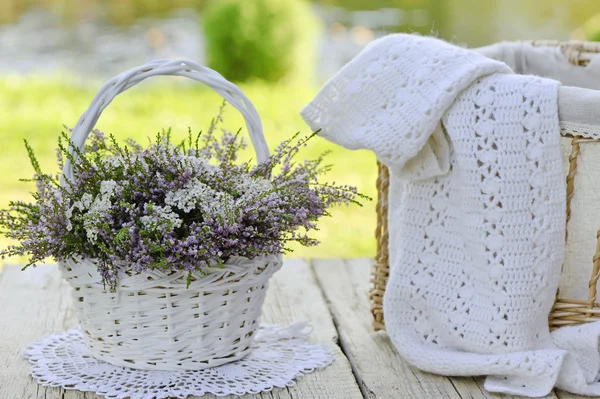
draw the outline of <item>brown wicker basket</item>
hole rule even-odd
[[[388,201],[389,173],[386,166],[378,161],[378,176],[377,181],[378,199],[376,207],[377,217],[376,237],[377,247],[375,262],[372,268],[370,296],[373,319],[373,326],[376,331],[385,329],[383,310],[383,298],[389,274],[388,229]],[[588,300],[563,298],[557,290],[556,301],[549,315],[549,325],[551,329],[569,325],[573,325],[600,320],[600,303],[596,303],[597,289],[597,282],[600,276],[600,229],[596,235],[597,245],[595,253],[590,260],[591,270],[591,276],[588,286]],[[591,42],[527,41],[534,46],[559,47],[568,60],[574,65],[585,66],[589,63],[594,54],[600,53],[600,43]],[[571,152],[568,159],[569,163],[569,169],[566,177],[567,195],[566,220],[569,221],[571,214],[570,205],[574,192],[574,185],[577,168],[577,161],[581,145],[586,145],[600,143],[600,141],[584,138],[571,134]]]

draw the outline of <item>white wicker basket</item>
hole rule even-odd
[[[240,359],[250,352],[270,277],[282,266],[281,256],[274,255],[254,259],[232,258],[222,267],[215,266],[207,275],[193,274],[194,280],[187,289],[187,272],[166,273],[158,270],[146,273],[136,273],[120,271],[118,285],[114,292],[106,289],[92,259],[72,260],[59,263],[63,275],[73,288],[73,296],[85,342],[92,355],[111,364],[149,370],[198,370],[219,365]],[[122,73],[105,84],[96,95],[87,111],[82,115],[73,130],[71,140],[81,151],[89,133],[93,128],[102,111],[116,95],[148,77],[158,75],[172,75],[183,76],[206,83],[243,114],[259,162],[265,161],[269,156],[260,121],[254,107],[237,87],[212,70],[188,61],[156,61]],[[73,167],[67,160],[63,169],[62,182],[73,178]]]

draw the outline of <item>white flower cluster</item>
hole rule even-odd
[[[197,171],[199,175],[208,175],[208,176],[212,175],[216,172],[217,168],[216,166],[212,165],[209,161],[204,158],[201,158],[193,155],[184,157],[191,167],[192,167]],[[191,152],[195,153],[195,150],[189,150]]]
[[[135,154],[130,154],[130,157],[124,157],[120,155],[113,155],[106,157],[103,163],[106,165],[107,164],[113,169],[121,166],[136,162],[141,165],[143,171],[147,172],[150,169],[144,157],[134,153]]]
[[[252,178],[246,175],[242,175],[240,180],[241,181],[237,182],[238,189],[242,194],[242,198],[247,197],[253,198],[261,195],[273,189],[273,185],[269,180],[262,178]]]
[[[107,196],[109,197],[113,195],[115,189],[117,184],[114,180],[110,180],[106,181],[102,181],[100,186],[101,196]]]
[[[234,200],[232,196],[226,193],[218,192],[202,182],[198,179],[191,180],[185,187],[175,191],[167,193],[165,200],[166,204],[183,211],[187,213],[195,209],[203,209],[205,212],[218,217],[229,217],[236,203],[242,203],[247,199],[258,196],[273,189],[273,185],[269,180],[261,178],[257,179],[246,176],[242,176],[236,183],[235,188],[242,195],[238,200]]]
[[[97,242],[97,237],[99,230],[98,224],[102,222],[104,216],[112,207],[111,199],[114,193],[117,183],[111,179],[107,181],[102,181],[100,187],[100,194],[94,198],[91,194],[86,193],[68,209],[66,215],[68,219],[67,228],[70,232],[72,228],[71,219],[74,209],[78,209],[85,212],[84,227],[88,240],[93,243]]]
[[[219,220],[228,220],[233,222],[236,210],[239,210],[239,206],[237,206],[236,202],[233,197],[229,194],[224,192],[216,192],[214,199],[211,201],[199,205],[203,208],[204,215],[211,218],[215,218]]]
[[[191,181],[184,187],[176,191],[167,193],[165,200],[165,204],[172,206],[185,212],[189,212],[202,204],[210,204],[216,201],[217,196],[217,192],[197,179]]]
[[[182,225],[182,221],[176,213],[172,209],[170,206],[166,206],[152,205],[148,210],[150,215],[143,216],[139,219],[144,227],[151,230],[158,230],[167,227],[171,230],[179,227]]]

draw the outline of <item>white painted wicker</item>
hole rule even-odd
[[[240,359],[249,353],[268,286],[268,279],[282,266],[280,257],[272,256],[249,260],[244,258],[230,259],[222,270],[216,266],[215,271],[205,276],[194,272],[195,281],[186,289],[187,272],[120,273],[118,287],[114,292],[104,288],[95,264],[90,260],[62,262],[60,267],[64,277],[73,288],[73,298],[86,346],[94,357],[115,365],[141,369],[170,370],[198,370],[216,366]]]
[[[74,289],[73,296],[85,343],[93,356],[114,365],[151,370],[198,370],[216,366],[240,359],[250,352],[270,277],[281,267],[282,262],[280,254],[252,259],[237,258],[229,259],[223,267],[212,267],[207,275],[193,274],[194,280],[187,289],[187,272],[166,273],[158,270],[146,273],[125,272],[125,267],[120,271],[118,285],[114,292],[105,287],[92,259],[72,260],[59,263],[64,276]],[[254,107],[238,88],[213,70],[188,61],[155,61],[125,72],[108,81],[97,93],[88,109],[80,118],[73,130],[71,140],[82,151],[86,139],[104,109],[116,95],[151,76],[160,75],[183,76],[206,83],[243,114],[259,163],[270,157],[259,118]],[[63,169],[62,182],[73,177],[73,166],[67,161]]]
[[[168,60],[157,60],[126,71],[109,80],[101,88],[94,97],[89,107],[81,116],[73,129],[71,140],[82,151],[86,139],[98,120],[102,112],[118,94],[152,76],[163,75],[182,76],[205,83],[221,96],[231,105],[240,111],[245,120],[248,132],[257,157],[257,162],[261,163],[267,160],[269,156],[269,151],[262,130],[260,119],[253,105],[237,86],[225,79],[222,75],[211,69],[187,60],[172,61]],[[73,172],[71,162],[67,159],[63,168],[63,178],[73,179]],[[76,154],[71,151],[77,160]]]

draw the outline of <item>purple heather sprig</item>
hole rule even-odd
[[[94,258],[104,281],[112,287],[116,285],[119,264],[141,273],[156,268],[168,271],[201,271],[214,262],[223,262],[233,256],[253,257],[286,252],[288,243],[294,241],[306,246],[316,245],[319,241],[309,236],[319,218],[328,214],[327,209],[338,204],[358,203],[356,198],[368,198],[358,193],[355,187],[321,183],[319,178],[331,168],[323,165],[324,156],[308,161],[296,162],[294,157],[315,134],[300,139],[296,135],[280,144],[265,164],[254,166],[248,162],[237,162],[237,155],[246,145],[239,135],[224,131],[219,139],[215,134],[217,125],[222,119],[222,109],[205,134],[191,135],[179,145],[172,144],[169,131],[159,134],[154,142],[145,148],[130,139],[122,147],[112,136],[108,137],[96,130],[92,133],[84,152],[76,152],[77,159],[66,150],[71,143],[66,134],[61,137],[57,154],[59,168],[68,157],[74,165],[74,179],[64,187],[60,185],[58,176],[43,174],[30,146],[25,144],[35,172],[33,179],[37,186],[33,203],[11,202],[8,210],[0,210],[0,227],[6,236],[20,241],[19,245],[12,246],[0,251],[2,257],[16,255],[29,257],[28,266],[41,262],[47,257],[63,260],[70,258]]]

